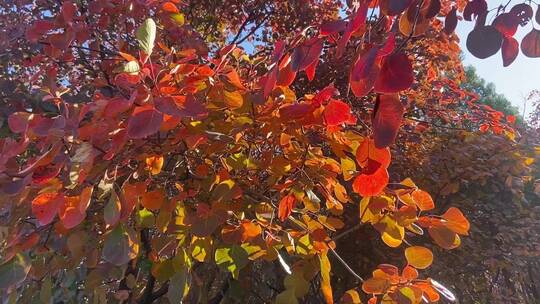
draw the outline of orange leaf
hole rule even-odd
[[[387,169],[381,166],[372,174],[367,174],[363,173],[357,176],[353,182],[352,186],[354,191],[362,196],[374,196],[380,194],[384,189],[387,185],[389,181],[389,177]]]
[[[32,212],[36,217],[41,225],[46,225],[52,222],[54,218],[58,211],[58,207],[63,203],[64,198],[63,194],[52,192],[39,194],[32,202]]]
[[[374,139],[366,138],[358,148],[356,152],[356,158],[359,165],[363,168],[368,167],[368,160],[373,160],[381,164],[382,167],[387,168],[391,161],[391,156],[389,148],[385,148],[381,149],[375,147]]]
[[[428,192],[418,189],[414,191],[413,190],[412,196],[416,204],[422,212],[423,211],[430,210],[434,208],[435,206],[433,200],[431,196]]]
[[[420,246],[412,246],[405,249],[405,256],[409,264],[414,267],[420,269],[424,269],[428,267],[432,264],[433,260],[433,253],[428,248]]]
[[[356,124],[356,117],[352,114],[350,106],[346,103],[340,100],[331,99],[327,106],[325,107],[324,112],[324,116],[327,126],[336,126],[344,124],[352,124],[352,125]]]
[[[295,204],[295,199],[294,195],[290,194],[282,198],[279,204],[278,216],[281,221],[285,221],[291,213],[293,208]]]
[[[371,278],[365,281],[364,281],[362,285],[362,289],[365,293],[370,294],[382,294],[391,286],[390,281],[384,278]]]
[[[402,276],[405,280],[410,281],[411,281],[417,278],[418,276],[418,271],[413,267],[409,265],[405,266],[402,272]]]
[[[163,165],[164,160],[163,156],[149,156],[151,157],[147,157],[145,161],[146,161],[147,168],[150,172],[152,175],[156,175],[160,173]]]
[[[376,102],[372,121],[374,142],[376,147],[381,149],[389,146],[394,143],[396,137],[401,123],[404,112],[404,108],[397,94],[390,95],[378,95]]]
[[[80,196],[75,196],[73,197],[65,197],[64,202],[60,207],[59,214],[62,224],[65,228],[70,229],[76,226],[81,223],[84,219],[87,213],[82,213],[79,208]]]
[[[179,13],[179,11],[177,7],[174,3],[170,2],[165,2],[164,4],[163,2],[162,9],[163,11],[171,13]]]
[[[349,290],[345,292],[340,301],[341,304],[361,304],[362,302],[360,298],[359,294],[356,290],[352,289]]]
[[[242,230],[242,242],[252,239],[256,237],[261,234],[262,230],[260,226],[258,224],[251,222],[248,221],[241,224]]]
[[[468,230],[469,232],[470,225],[468,221],[460,210],[454,207],[450,207],[442,216],[447,222],[445,223],[448,228],[453,231],[459,234],[464,235],[468,235]]]
[[[459,246],[461,241],[459,237],[455,232],[444,226],[436,226],[428,228],[428,234],[432,237],[436,244],[443,248],[447,249],[451,249],[455,248]]]
[[[162,189],[157,189],[152,191],[144,193],[142,196],[141,201],[142,205],[147,209],[155,211],[160,209],[165,199],[165,196]]]

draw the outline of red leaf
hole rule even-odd
[[[356,117],[352,113],[349,105],[343,101],[339,100],[332,99],[324,109],[324,116],[327,126],[336,126],[340,125],[344,123],[349,124],[356,124]]]
[[[157,110],[165,114],[181,118],[187,117],[194,118],[202,118],[206,116],[207,112],[205,106],[201,103],[196,100],[192,95],[186,96],[180,96],[160,97],[154,99],[154,103]]]
[[[372,120],[374,141],[377,148],[383,148],[387,147],[393,143],[397,135],[397,133],[401,124],[404,112],[404,108],[399,99],[399,96],[395,95],[378,95]]]
[[[47,193],[42,193],[32,200],[32,212],[38,220],[41,225],[45,225],[50,224],[53,220],[58,211],[59,206],[63,203],[64,198],[63,194],[61,194],[55,192],[51,192]]]
[[[279,205],[278,216],[281,221],[285,221],[292,212],[292,210],[294,207],[295,203],[295,199],[294,195],[290,194],[281,199]]]
[[[280,69],[279,69],[277,81],[277,85],[280,86],[288,86],[292,84],[296,76],[296,72],[292,68],[292,64],[290,63],[284,67]]]
[[[322,24],[320,28],[320,34],[324,36],[337,33],[342,31],[346,28],[347,24],[347,22],[343,20],[334,20],[330,21],[327,21]]]
[[[73,2],[69,1],[65,1],[62,6],[62,15],[65,23],[69,23],[72,21],[77,9],[76,5]]]
[[[278,67],[276,64],[267,74],[266,79],[264,83],[263,96],[266,99],[270,94],[274,88],[276,84],[277,80]]]
[[[306,74],[309,81],[311,82],[314,78],[316,70],[316,68],[319,62],[319,60],[316,60],[305,69]]]
[[[65,197],[61,205],[60,203],[59,216],[65,228],[70,229],[78,225],[83,221],[86,216],[86,211],[90,203],[91,198],[93,189],[92,187],[86,187],[79,196]]]
[[[533,28],[523,39],[521,42],[521,50],[522,52],[525,56],[533,58],[540,57],[540,30],[535,29]]]
[[[156,133],[159,129],[163,120],[163,114],[157,111],[152,107],[145,106],[136,108],[128,123],[128,136],[131,138],[135,138],[139,139]]]
[[[465,20],[470,21],[472,21],[472,17],[473,15],[476,17],[486,12],[487,12],[487,2],[484,0],[474,0],[472,1],[467,3],[467,4],[463,12],[463,16]]]
[[[298,104],[288,105],[279,109],[279,113],[281,118],[287,121],[300,119],[303,118],[314,111],[314,108],[312,104],[306,103],[302,103]]]
[[[317,37],[315,37],[305,41],[302,45],[295,48],[292,54],[291,63],[291,69],[296,72],[301,71],[305,69],[316,60],[318,60],[322,50],[324,40]]]
[[[446,34],[450,35],[455,29],[457,25],[458,19],[457,21],[456,9],[454,6],[451,11],[446,15],[445,20],[444,30]]]
[[[466,44],[467,48],[471,54],[478,58],[483,59],[487,58],[493,55],[498,52],[501,47],[502,43],[502,35],[495,27],[491,26],[479,26],[472,30],[469,34],[467,38]]]
[[[372,47],[368,52],[363,55],[359,56],[352,68],[350,74],[349,80],[351,88],[356,97],[361,97],[367,95],[372,89],[379,74],[380,70],[380,66],[378,62],[378,55],[377,57],[378,50],[376,47]]]
[[[518,27],[519,21],[517,17],[512,14],[508,13],[504,13],[496,17],[492,24],[499,32],[505,36],[513,36],[516,32]]]
[[[28,127],[32,115],[31,113],[23,112],[17,112],[10,114],[8,118],[8,125],[10,129],[13,133],[21,133],[25,132]]]
[[[374,196],[380,194],[385,188],[389,181],[389,176],[386,168],[385,168],[379,164],[377,169],[371,174],[363,173],[357,176],[353,182],[352,186],[354,191],[362,196]],[[374,161],[369,163],[375,163]],[[372,169],[368,170],[371,171]]]
[[[517,4],[511,9],[510,14],[514,15],[518,22],[521,26],[524,26],[532,19],[533,15],[533,10],[531,6],[525,3],[519,3],[521,4]]]
[[[379,75],[376,80],[374,86],[375,91],[379,93],[396,93],[400,91],[408,89],[412,85],[414,78],[412,66],[407,56],[403,53],[395,53],[383,58]]]
[[[349,40],[353,33],[359,30],[366,22],[368,6],[368,3],[363,1],[360,6],[353,15],[352,15],[342,36],[338,42],[336,53],[337,58],[341,57],[346,46]]]
[[[162,10],[169,13],[176,14],[174,13],[179,13],[179,11],[177,7],[174,3],[170,2],[164,2],[162,6]]]
[[[517,57],[519,52],[519,44],[517,40],[515,38],[511,37],[504,37],[503,43],[502,46],[501,51],[503,62],[503,66],[506,67],[510,65]]]
[[[366,168],[370,160],[378,162],[382,167],[387,168],[391,161],[391,156],[389,148],[380,149],[376,148],[373,140],[367,137],[357,149],[356,154],[356,159],[358,163],[362,168]]]
[[[380,2],[379,0],[381,12],[386,15],[389,16],[396,16],[400,14],[406,10],[410,5],[412,2],[412,0],[381,0]]]
[[[59,174],[62,167],[61,165],[53,165],[49,164],[49,165],[37,167],[33,173],[32,175],[32,179],[33,183],[38,185],[42,185],[46,183]]]

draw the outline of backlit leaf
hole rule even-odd
[[[46,225],[52,222],[58,211],[59,206],[63,203],[64,198],[63,194],[53,192],[39,194],[32,202],[32,212],[38,220],[41,225]]]
[[[279,205],[278,212],[278,216],[281,221],[285,221],[289,216],[292,212],[293,207],[294,208],[296,200],[295,196],[292,194],[290,194],[285,196],[280,200]]]
[[[470,225],[468,221],[460,210],[454,207],[450,207],[442,216],[447,222],[445,223],[448,228],[457,233],[463,235],[467,235],[470,228]]]
[[[354,179],[352,187],[354,191],[362,196],[374,196],[380,194],[389,182],[389,177],[387,169],[381,166],[372,174],[367,174],[363,173],[359,175]]]
[[[352,90],[355,96],[362,97],[368,94],[372,90],[379,75],[380,69],[380,59],[378,59],[378,48],[374,47],[370,49],[370,50],[363,54],[359,55],[350,72],[349,81]]]
[[[504,37],[503,42],[501,49],[502,59],[503,57],[503,65],[504,67],[508,66],[517,58],[519,51],[519,44],[517,40],[515,38],[511,37]]]
[[[365,293],[370,294],[381,294],[385,292],[387,288],[391,287],[391,282],[384,278],[369,278],[362,283],[362,289]]]
[[[340,300],[340,304],[362,304],[359,294],[356,290],[352,289],[349,290],[345,292],[345,293]]]
[[[455,232],[444,226],[436,226],[434,227],[430,227],[428,230],[429,235],[432,237],[436,244],[445,249],[451,249],[455,248],[459,246],[461,242],[460,238]]]
[[[434,202],[431,196],[428,192],[418,189],[417,189],[412,192],[412,197],[414,200],[416,204],[421,211],[425,211],[433,209],[435,206]]]
[[[420,269],[424,269],[428,267],[432,264],[433,260],[433,253],[427,248],[420,246],[413,246],[405,249],[405,256],[409,264],[414,267]]]
[[[372,121],[373,129],[373,136],[375,147],[380,149],[388,147],[394,142],[401,124],[404,112],[404,108],[398,96],[394,94],[395,95],[378,95],[375,107]]]
[[[324,40],[316,37],[307,40],[299,46],[295,48],[292,54],[291,61],[291,69],[296,72],[301,71],[305,69],[316,60],[318,60],[322,50]]]
[[[385,93],[387,94],[396,93],[410,88],[414,80],[414,76],[411,63],[407,55],[403,53],[394,53],[383,58],[381,65],[380,72],[375,82],[374,87],[375,91],[379,93]]]
[[[341,100],[337,100],[331,99],[327,106],[325,107],[324,112],[324,116],[327,126],[337,126],[343,124],[356,124],[356,117],[352,113],[349,105]]]
[[[225,247],[216,249],[215,254],[215,261],[218,266],[222,269],[231,272],[234,279],[238,279],[239,275],[239,271],[247,265],[248,261],[248,255],[246,251],[241,247],[237,245],[233,245],[232,247]]]
[[[147,18],[143,23],[137,30],[136,37],[140,47],[147,55],[151,55],[154,46],[156,35],[156,25],[152,18]]]
[[[326,254],[327,253],[322,253],[319,257],[320,262],[321,276],[321,288],[322,292],[327,304],[332,304],[333,302],[333,297],[330,276],[331,265]]]

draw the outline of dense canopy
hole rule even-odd
[[[486,0],[363,0],[233,1],[81,0],[71,1],[13,0],[0,3],[1,86],[0,185],[0,298],[9,302],[121,303],[186,303],[273,302],[413,303],[455,300],[453,276],[429,269],[478,230],[467,216],[483,208],[449,200],[467,192],[466,199],[477,198],[474,185],[491,185],[483,192],[508,191],[528,204],[538,198],[538,134],[512,113],[501,112],[476,82],[468,81],[460,59],[459,39],[464,39],[470,54],[482,59],[501,53],[501,67],[510,65],[518,56],[540,57],[540,32],[534,28],[518,42],[514,34],[540,25],[540,9],[524,3],[488,7]],[[458,37],[454,32],[459,21],[476,23],[467,37]],[[506,208],[513,216],[519,213],[509,204]],[[535,242],[522,251],[539,249]]]

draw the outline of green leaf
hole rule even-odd
[[[138,255],[139,249],[139,243],[134,230],[129,227],[126,227],[122,224],[120,224],[106,236],[103,251],[102,250],[103,259],[115,265],[120,266],[127,263]]]
[[[187,267],[183,267],[180,271],[176,273],[170,280],[169,286],[167,294],[167,299],[168,297],[170,303],[182,303],[183,298],[188,294],[189,288],[189,271]]]
[[[128,61],[123,67],[122,72],[131,74],[135,74],[139,72],[140,71],[140,67],[137,61]]]
[[[147,55],[151,54],[154,46],[156,35],[156,25],[152,18],[147,18],[144,22],[137,30],[136,37],[139,43],[140,47]]]
[[[177,23],[180,26],[184,25],[185,21],[184,14],[180,13],[174,13],[176,14],[171,14],[171,19]]]
[[[42,303],[51,303],[52,297],[52,284],[51,277],[49,276],[45,276],[47,277],[43,280],[39,294],[39,298]]]
[[[241,246],[235,245],[231,247],[218,248],[215,253],[215,260],[217,265],[222,269],[231,272],[234,279],[238,279],[240,270],[247,265],[248,261],[248,253]]]
[[[142,208],[137,214],[137,223],[143,228],[153,228],[155,224],[155,216],[152,212],[145,208]]]
[[[208,237],[204,238],[200,238],[194,237],[194,239],[191,244],[191,256],[196,260],[200,262],[204,262],[208,259],[208,255],[211,251],[212,247],[212,238]]]
[[[108,227],[113,226],[117,223],[120,218],[120,209],[121,207],[120,202],[116,193],[114,189],[113,190],[112,188],[110,197],[108,202],[104,209],[104,220],[107,228]]]
[[[286,289],[293,289],[294,293],[297,298],[301,298],[305,296],[308,292],[310,286],[308,281],[304,278],[303,273],[299,272],[300,271],[296,271],[291,274],[286,276],[284,280],[284,285]]]
[[[27,256],[22,254],[17,254],[8,262],[0,266],[0,290],[6,290],[11,288],[21,283],[25,280],[28,273],[31,267],[30,262]]]
[[[276,304],[298,304],[298,301],[296,297],[295,296],[295,291],[292,289],[287,289],[276,296],[275,303]]]

